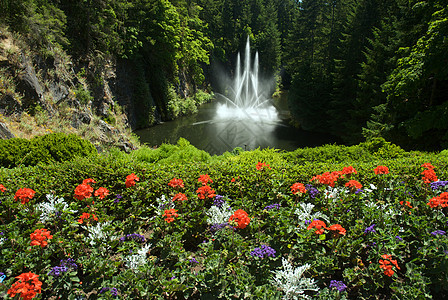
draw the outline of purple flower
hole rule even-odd
[[[377,231],[373,228],[377,225],[376,224],[372,224],[372,225],[366,228],[364,232],[365,234],[370,233],[374,233]]]
[[[194,257],[188,261],[191,263],[195,263],[195,264],[199,263]]]
[[[445,235],[446,233],[445,231],[441,230],[436,230],[432,232],[431,231],[431,235],[435,236],[440,235]]]
[[[216,195],[214,199],[213,205],[219,207],[219,208],[225,203],[224,196],[218,195]]]
[[[394,237],[399,241],[403,241],[403,239],[399,236]]]
[[[228,227],[234,229],[236,228],[229,226],[230,225],[226,222],[227,223],[217,224],[213,224],[210,229],[212,232],[216,232],[225,228],[226,227]]]
[[[250,255],[253,257],[265,258],[266,257],[275,257],[275,255],[276,251],[272,248],[266,245],[261,245],[261,247],[258,247],[254,249],[254,250],[250,252]]]
[[[312,221],[310,220],[305,220],[305,225],[308,225],[312,223]]]
[[[67,258],[69,259],[62,260],[60,261],[60,265],[63,266],[70,268],[74,270],[76,270],[78,267],[74,260],[71,258]]]
[[[117,194],[115,200],[114,201],[115,205],[116,203],[120,203],[119,202],[122,198],[123,197],[119,194]]]
[[[330,286],[328,287],[333,288],[335,288],[340,292],[344,291],[347,287],[342,281],[332,280],[331,279]]]
[[[75,270],[79,267],[77,265],[72,258],[68,258],[68,259],[60,261],[60,265],[58,266],[53,267],[49,272],[48,275],[56,277],[58,277],[67,272],[71,269],[74,270]]]
[[[430,185],[433,191],[438,190],[438,189],[447,185],[448,185],[448,181],[442,181],[438,180],[440,181],[431,182]]]
[[[310,196],[312,199],[316,198],[316,197],[319,193],[318,189],[317,189],[310,184],[306,184],[305,187],[307,191],[307,192]]]
[[[359,194],[360,193],[364,191],[361,189],[357,189],[355,192],[355,194]]]
[[[113,297],[117,297],[118,295],[118,290],[116,288],[104,287],[99,291],[99,294],[102,294],[108,292],[106,291],[110,291],[110,292]]]
[[[131,234],[127,234],[127,235],[120,238],[120,242],[123,242],[127,240],[133,240],[137,242],[141,242],[144,243],[145,241],[145,237],[142,235],[135,233]]]
[[[280,208],[281,204],[280,204],[274,203],[276,204],[272,204],[265,207],[264,210],[269,210],[276,209],[278,210]]]

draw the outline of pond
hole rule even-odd
[[[219,155],[227,151],[232,151],[235,147],[240,147],[245,150],[252,150],[258,148],[274,148],[289,151],[305,147],[313,147],[337,142],[335,138],[325,134],[309,132],[298,129],[288,124],[289,114],[284,96],[272,102],[272,107],[262,113],[251,111],[238,112],[226,110],[222,102],[217,100],[202,105],[196,114],[179,118],[173,121],[166,122],[146,129],[136,131],[135,135],[139,136],[141,142],[151,147],[156,147],[164,143],[175,144],[181,137],[187,139],[192,145],[213,155]]]

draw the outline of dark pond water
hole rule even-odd
[[[180,137],[187,139],[194,146],[211,154],[219,155],[225,152],[230,151],[237,147],[247,150],[252,150],[258,148],[274,148],[289,151],[304,147],[312,147],[335,142],[335,139],[327,135],[303,131],[288,125],[287,120],[289,113],[286,106],[286,99],[282,98],[278,100],[268,109],[261,111],[238,111],[230,109],[217,100],[201,106],[196,114],[184,117],[146,129],[134,132],[140,137],[141,142],[153,147],[166,143],[175,144]]]

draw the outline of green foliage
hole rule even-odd
[[[90,91],[82,84],[78,84],[74,92],[76,98],[81,104],[85,105],[89,103],[94,99],[92,95],[91,97]]]
[[[53,162],[69,161],[79,156],[93,156],[97,154],[95,147],[89,142],[73,134],[68,135],[61,133],[53,133],[42,136],[35,137],[29,140],[17,138],[6,140],[0,140],[0,149],[1,147],[0,162],[2,167],[11,168],[19,166],[32,166],[41,163],[45,164]]]

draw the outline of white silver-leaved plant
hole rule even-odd
[[[136,254],[129,255],[124,258],[125,266],[130,269],[134,270],[138,269],[138,267],[143,265],[148,262],[147,261],[146,255],[149,250],[151,246],[150,242],[138,250]]]
[[[340,199],[345,197],[350,192],[348,188],[342,187],[334,187],[328,186],[323,192],[325,199]]]
[[[226,223],[234,212],[231,208],[227,202],[225,202],[219,207],[214,205],[210,207],[210,209],[205,213],[208,217],[207,222],[209,225],[220,224]]]
[[[304,292],[309,291],[317,291],[319,290],[314,279],[304,277],[304,272],[308,270],[311,266],[310,264],[306,264],[302,266],[294,268],[287,260],[288,259],[282,258],[282,270],[271,271],[276,275],[274,276],[273,283],[281,289],[285,294],[283,299],[311,299],[311,297]]]
[[[118,238],[119,237],[113,234],[113,230],[107,229],[106,228],[110,226],[111,222],[110,221],[106,221],[106,222],[96,224],[95,226],[84,226],[82,227],[88,231],[88,235],[86,237],[87,242],[91,244],[91,245],[95,245],[98,243],[104,242],[106,243],[113,240]]]
[[[57,213],[61,213],[66,212],[76,213],[78,211],[74,210],[70,210],[68,205],[61,196],[60,198],[50,194],[46,194],[47,202],[44,202],[40,203],[36,206],[39,211],[41,212],[40,216],[40,220],[43,224],[55,217]]]
[[[329,222],[329,220],[327,216],[320,212],[314,212],[313,214],[312,210],[316,206],[310,203],[299,203],[300,206],[296,209],[294,213],[297,215],[299,222],[299,229],[304,229],[308,226],[305,223],[305,221],[312,221],[315,219],[322,219],[328,222]]]
[[[155,213],[159,216],[163,215],[165,210],[171,209],[175,207],[175,205],[173,201],[165,196],[166,195],[162,195],[160,198],[156,198],[156,205],[151,205],[151,207],[155,208]],[[155,218],[156,216],[152,217]]]

